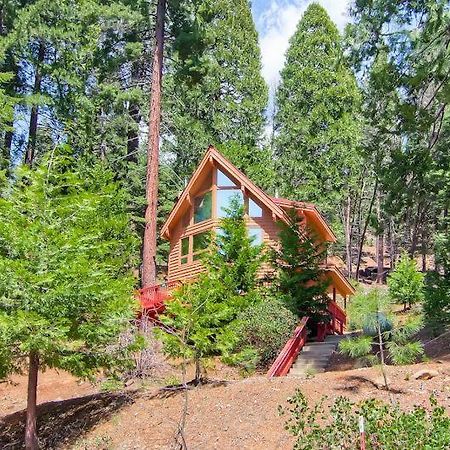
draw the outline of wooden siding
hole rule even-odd
[[[168,263],[168,282],[181,281],[194,277],[202,271],[202,266],[200,261],[192,261],[190,255],[188,263],[181,265],[181,240],[186,237],[200,233],[214,230],[220,226],[220,219],[211,219],[184,227],[180,221],[175,228],[171,236],[171,242]],[[263,213],[261,218],[254,218],[246,217],[246,221],[247,227],[259,227],[263,233],[263,243],[267,246],[273,245],[278,239],[279,228],[276,222],[273,220],[272,213],[268,208],[262,206]],[[213,201],[213,208],[215,208],[215,201]]]

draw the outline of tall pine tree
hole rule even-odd
[[[345,216],[344,209],[360,167],[360,163],[357,148],[360,137],[360,124],[358,116],[360,97],[355,78],[346,66],[341,47],[341,40],[337,29],[325,10],[317,4],[313,3],[308,8],[299,23],[297,29],[290,42],[285,65],[281,73],[281,82],[277,92],[277,110],[274,121],[275,129],[275,150],[280,178],[280,187],[283,195],[295,199],[314,202],[320,207],[332,221],[344,221]]]
[[[166,139],[164,145],[165,151],[171,155],[172,167],[181,178],[189,177],[208,145],[231,143],[240,146],[240,157],[233,159],[243,171],[260,162],[251,160],[250,156],[261,143],[265,121],[264,114],[268,99],[268,91],[261,74],[261,61],[257,35],[248,0],[209,0],[197,1],[177,2],[176,14],[172,11],[174,41],[171,46],[165,81],[163,118],[165,127],[163,131]]]

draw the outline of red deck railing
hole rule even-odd
[[[170,299],[172,290],[177,286],[177,283],[170,283],[165,285],[161,284],[147,287],[138,290],[136,294],[137,299],[139,300],[141,305],[141,309],[150,315],[156,315],[157,313],[161,313],[164,309],[164,305],[167,300]]]
[[[298,354],[306,343],[307,333],[306,324],[309,318],[307,317],[303,317],[294,332],[293,336],[288,340],[280,353],[270,368],[267,375],[270,377],[286,376],[298,355]]]
[[[347,317],[345,311],[335,302],[329,302],[328,310],[331,316],[331,333],[343,334],[347,321]]]

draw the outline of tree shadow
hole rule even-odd
[[[81,436],[87,432],[100,422],[106,420],[123,407],[134,403],[137,391],[123,393],[101,393],[59,401],[48,402],[38,405],[37,414],[37,424],[40,448],[45,449],[54,449],[72,444]],[[21,410],[3,417],[0,421],[0,448],[4,450],[16,450],[24,448],[24,432],[26,416],[26,410]]]
[[[185,383],[186,384],[181,383],[172,385],[169,385],[159,389],[147,397],[151,399],[154,398],[169,398],[179,394],[179,393],[199,387],[205,386],[216,387],[224,386],[230,383],[229,381],[223,380],[215,380],[207,378],[202,378],[198,380],[191,380]]]
[[[376,388],[380,390],[387,390],[383,387],[380,388],[380,386],[368,377],[352,375],[345,377],[345,382],[349,384],[344,385],[337,388],[337,390],[358,393],[360,392],[362,388],[367,388],[368,386]],[[405,391],[394,388],[390,386],[388,392],[395,394],[400,394],[405,393]]]

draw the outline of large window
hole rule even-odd
[[[217,217],[222,218],[227,216],[227,211],[231,206],[231,199],[236,198],[243,205],[243,195],[241,190],[237,189],[226,189],[224,190],[217,190]]]
[[[199,196],[194,199],[194,223],[198,223],[211,218],[212,214],[212,193],[213,192],[209,191]]]

